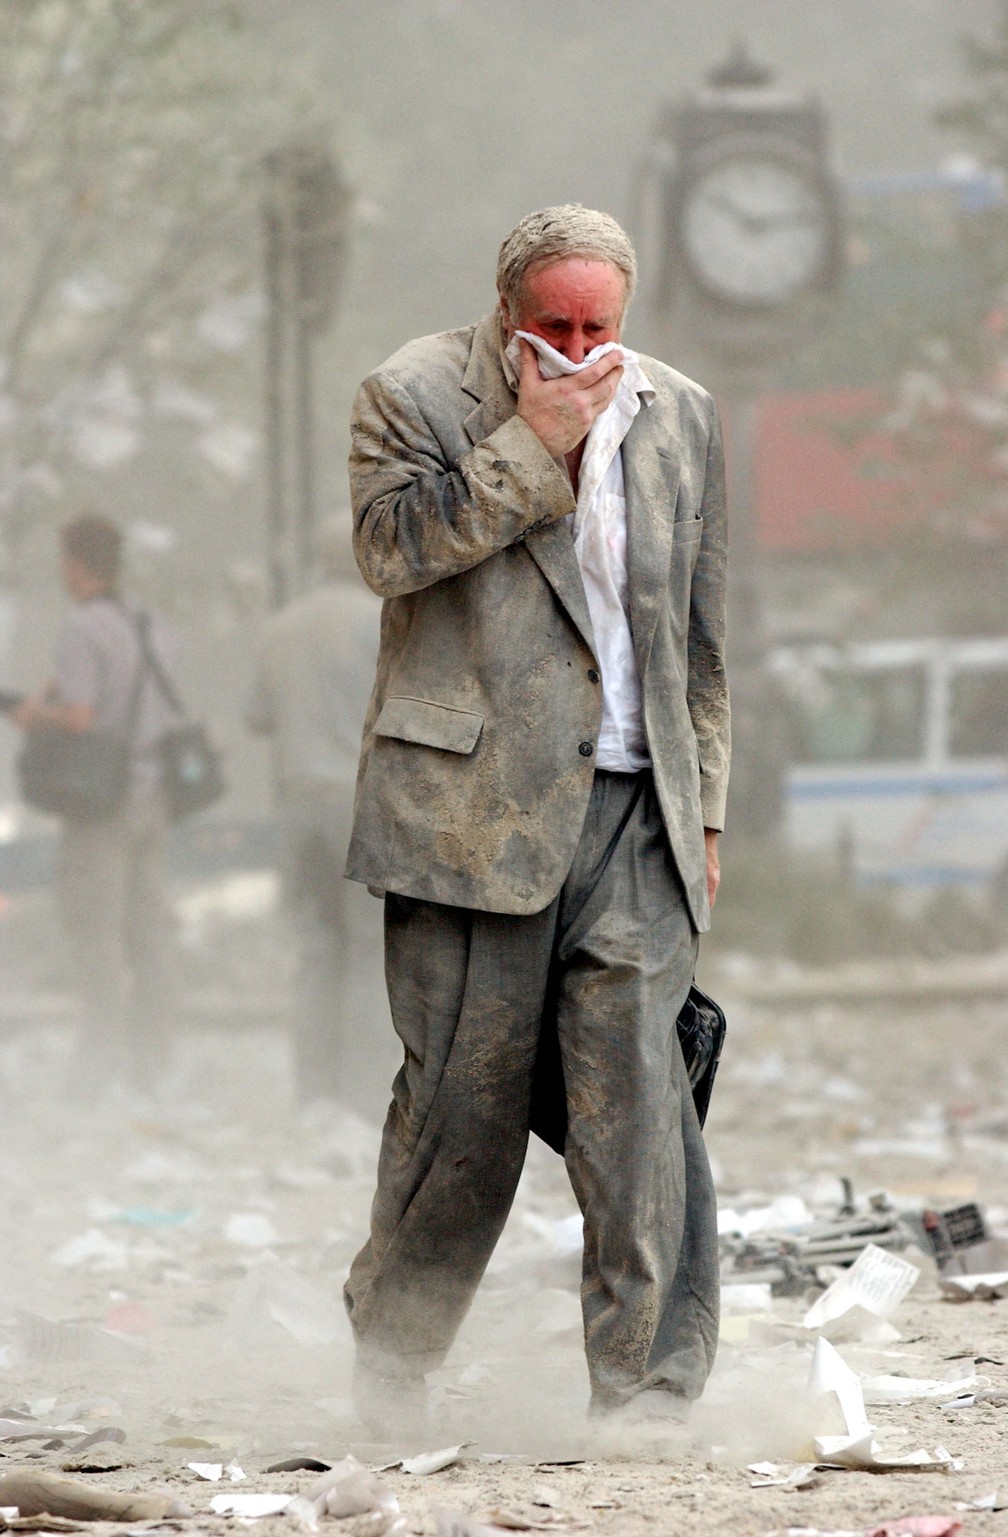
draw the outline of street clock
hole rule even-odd
[[[844,273],[844,201],[831,156],[827,115],[815,95],[784,92],[739,43],[697,90],[668,104],[641,161],[635,193],[635,220],[644,298],[656,350],[711,387],[725,416],[731,463],[733,559],[728,573],[732,644],[730,651],[735,727],[733,825],[752,837],[778,836],[787,736],[778,693],[765,665],[767,626],[757,519],[758,401],[767,389],[773,365],[798,352],[830,319]]]
[[[754,143],[745,138],[713,146],[695,161],[680,191],[677,222],[678,250],[695,283],[716,303],[762,307],[786,304],[827,280],[836,257],[835,201],[818,168],[801,150],[787,144]]]
[[[813,332],[840,286],[844,264],[843,204],[830,156],[826,115],[816,97],[788,95],[772,86],[770,73],[752,60],[743,46],[737,45],[726,61],[711,73],[703,89],[670,106],[650,148],[648,193],[643,213],[651,226],[647,241],[656,253],[657,303],[676,328],[702,350],[731,363],[768,362]]]

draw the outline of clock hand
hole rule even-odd
[[[778,227],[789,227],[811,226],[818,223],[818,216],[815,210],[808,208],[796,210],[756,211],[742,207],[726,194],[719,191],[712,191],[707,194],[707,201],[730,215],[742,228],[755,234],[761,234]]]
[[[809,209],[748,214],[747,225],[755,233],[760,233],[781,227],[801,228],[816,226],[819,222],[817,211]]]
[[[732,199],[725,194],[716,190],[706,193],[706,201],[711,205],[720,208],[731,216],[737,224],[747,227],[751,226],[752,216]]]

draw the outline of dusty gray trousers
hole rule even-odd
[[[678,1044],[675,1021],[692,978],[697,942],[670,853],[650,773],[628,776],[597,774],[575,862],[558,898],[538,915],[518,917],[440,906],[390,894],[386,899],[386,968],[393,1022],[406,1050],[384,1131],[369,1240],[352,1266],[344,1294],[360,1352],[378,1364],[425,1372],[440,1363],[455,1336],[506,1220],[525,1156],[539,1035],[555,1027],[562,1061],[569,1123],[564,1159],[584,1220],[582,1305],[593,1409],[614,1407],[644,1389],[659,1388],[693,1399],[703,1388],[716,1347],[719,1291],[715,1199],[712,1180]]]

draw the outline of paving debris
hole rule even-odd
[[[887,1191],[872,1193],[865,1201],[856,1200],[850,1180],[843,1180],[843,1197],[832,1216],[801,1215],[784,1225],[762,1226],[750,1220],[733,1228],[723,1212],[721,1224],[722,1276],[726,1284],[767,1283],[775,1295],[799,1295],[822,1282],[825,1269],[853,1265],[868,1245],[895,1254],[921,1251],[942,1268],[958,1263],[965,1251],[990,1239],[982,1212],[972,1203],[941,1211],[929,1206],[908,1208],[897,1205]]]

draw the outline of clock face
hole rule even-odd
[[[737,154],[702,172],[686,191],[681,216],[681,239],[684,253],[700,283],[721,298],[738,303],[774,305],[788,301],[821,273],[829,253],[828,215],[823,196],[812,179],[782,158]]]

